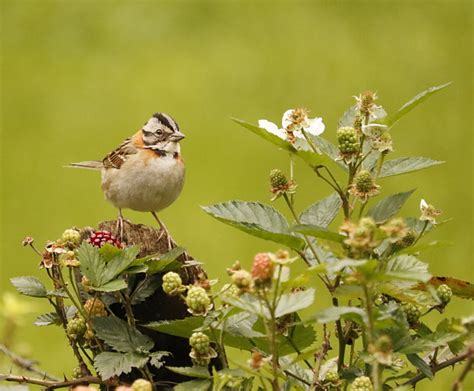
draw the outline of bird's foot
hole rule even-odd
[[[168,251],[176,247],[176,244],[172,239],[165,225],[160,220],[155,212],[151,212],[153,216],[160,226],[160,233],[158,239],[159,242],[163,237],[166,237]]]
[[[124,219],[120,209],[119,214],[119,216],[118,214],[116,229],[119,236],[120,243],[121,242],[123,242],[124,224]]]

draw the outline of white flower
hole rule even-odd
[[[295,142],[295,138],[304,139],[303,131],[309,134],[317,136],[323,133],[325,129],[325,126],[321,118],[317,117],[313,118],[308,118],[308,111],[304,109],[289,109],[283,114],[282,121],[282,128],[279,128],[276,124],[264,119],[259,120],[258,123],[259,127],[266,130],[270,133],[275,135],[280,138],[293,143]]]
[[[423,199],[421,199],[420,204],[420,213],[421,211],[420,221],[427,221],[434,225],[438,224],[437,223],[436,218],[442,213],[441,211],[436,209],[433,205],[429,204]]]
[[[423,213],[424,210],[428,208],[428,203],[424,200],[426,199],[421,199],[420,204],[420,211]]]

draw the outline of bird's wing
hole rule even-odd
[[[106,156],[102,161],[103,165],[106,169],[111,168],[120,169],[120,168],[130,155],[135,154],[139,151],[138,150],[134,143],[132,138],[128,138],[117,148]]]

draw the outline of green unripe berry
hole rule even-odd
[[[153,388],[151,383],[148,381],[144,379],[137,379],[132,383],[132,387],[131,385],[133,391],[152,391]]]
[[[85,321],[81,317],[77,317],[72,319],[67,323],[66,332],[68,336],[72,339],[76,340],[82,337],[86,331],[86,325]]]
[[[354,183],[357,190],[358,191],[362,193],[366,193],[373,189],[374,185],[374,182],[372,176],[369,171],[363,170],[362,170],[355,176],[354,181]]]
[[[327,372],[324,378],[325,381],[328,382],[333,383],[337,383],[339,380],[339,376],[337,372],[335,371],[330,371],[328,372]]]
[[[410,246],[413,245],[417,238],[418,234],[413,230],[409,230],[405,236],[398,242],[396,243],[398,244],[402,247],[405,248]]]
[[[410,325],[412,325],[417,323],[422,313],[422,307],[416,304],[409,303],[405,303],[402,305],[402,309],[405,314],[407,320]]]
[[[355,378],[351,385],[350,390],[353,391],[373,391],[373,388],[372,383],[369,377],[365,376],[362,376]]]
[[[162,288],[163,290],[166,294],[171,296],[179,294],[182,287],[182,280],[178,273],[172,272],[168,272],[163,276],[162,283]]]
[[[203,333],[199,332],[194,332],[191,336],[189,340],[190,345],[197,353],[201,355],[205,355],[209,353],[210,343],[209,337]]]
[[[271,188],[274,189],[279,189],[279,190],[283,189],[288,186],[288,181],[284,174],[278,169],[273,169],[270,173],[270,180]]]
[[[208,308],[211,303],[210,299],[205,290],[202,287],[194,286],[188,289],[188,293],[186,299],[186,303],[190,311],[194,314],[198,315],[207,313]]]
[[[359,137],[355,129],[351,127],[342,127],[337,130],[337,136],[340,152],[344,155],[348,155],[356,153],[360,149]]]
[[[437,287],[437,294],[443,305],[444,304],[445,305],[450,302],[451,298],[453,294],[451,289],[448,285],[444,284],[441,285]]]
[[[68,229],[63,232],[61,239],[66,243],[69,243],[73,245],[77,245],[80,243],[81,235],[77,230],[73,229]]]

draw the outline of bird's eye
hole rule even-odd
[[[157,135],[162,135],[163,133],[164,132],[160,129],[157,129],[156,132]]]

